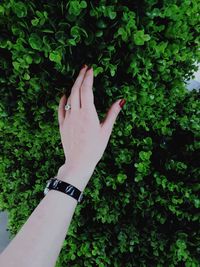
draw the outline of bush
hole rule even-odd
[[[57,109],[60,97],[64,92],[68,96],[82,64],[92,64],[95,76],[94,87],[95,104],[101,121],[103,119],[109,106],[117,99],[124,97],[127,101],[115,125],[107,148],[84,192],[85,199],[77,207],[56,266],[71,266],[76,267],[131,266],[175,266],[198,267],[200,258],[199,227],[200,218],[199,214],[200,202],[199,196],[200,120],[199,112],[200,108],[199,92],[195,91],[188,92],[184,83],[196,69],[194,62],[200,60],[199,45],[199,17],[200,7],[197,0],[177,0],[159,1],[155,0],[131,1],[81,1],[77,0],[63,1],[21,1],[7,0],[0,3],[0,25],[1,29],[0,44],[0,100],[1,158],[0,171],[1,175],[0,184],[2,191],[0,197],[0,208],[9,211],[9,229],[14,237],[43,197],[43,192],[47,180],[57,173],[58,169],[64,162],[64,155],[60,139],[57,117]]]

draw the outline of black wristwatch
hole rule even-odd
[[[55,177],[54,178],[50,178],[47,182],[47,184],[44,190],[44,195],[46,195],[51,189],[59,191],[64,193],[76,199],[78,202],[79,204],[82,200],[83,196],[83,192],[82,192],[77,188],[74,186],[70,184],[60,180]]]

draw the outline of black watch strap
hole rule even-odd
[[[60,180],[55,177],[54,178],[50,178],[47,182],[47,185],[44,191],[44,195],[46,195],[47,194],[49,190],[56,190],[64,193],[76,199],[78,202],[79,204],[82,200],[83,196],[83,192],[82,192],[77,188],[74,186],[70,184]]]

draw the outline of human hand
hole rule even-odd
[[[104,120],[100,123],[94,103],[93,86],[93,69],[91,68],[87,70],[86,64],[81,70],[71,90],[71,93],[68,100],[64,94],[60,100],[58,111],[58,117],[60,134],[65,156],[65,164],[69,170],[79,171],[85,179],[89,180],[97,164],[103,155],[111,134],[113,126],[121,109],[120,104],[121,98],[112,104]],[[70,104],[72,109],[65,111],[65,104]]]

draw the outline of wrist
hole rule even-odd
[[[60,180],[70,184],[74,186],[80,190],[80,191],[84,191],[85,187],[86,187],[89,180],[92,175],[93,174],[91,174],[84,172],[83,172],[77,168],[76,170],[65,164],[63,164],[59,169],[57,174],[57,178]]]

